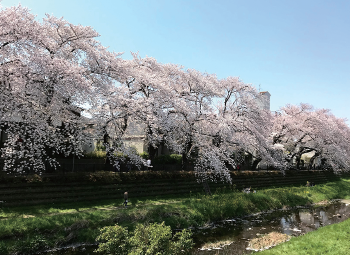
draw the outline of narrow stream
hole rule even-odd
[[[203,250],[198,248],[193,254],[197,255],[228,254],[249,254],[253,252],[247,249],[249,240],[257,237],[261,234],[266,234],[272,232],[277,232],[293,236],[297,236],[315,230],[320,227],[344,221],[350,217],[350,205],[338,202],[327,206],[312,207],[306,208],[300,208],[289,210],[280,210],[269,213],[263,213],[245,218],[238,218],[224,221],[210,228],[201,230],[201,233],[196,233],[195,238],[195,243],[203,243],[230,240],[232,244],[225,246],[221,249]]]
[[[204,227],[194,232],[194,243],[201,244],[210,242],[214,243],[220,241],[224,241],[228,240],[232,243],[221,248],[213,249],[202,249],[198,245],[194,250],[192,254],[197,255],[208,255],[249,254],[253,252],[247,249],[249,240],[255,238],[261,234],[266,234],[272,232],[277,232],[286,234],[292,236],[297,236],[315,230],[320,227],[344,221],[350,217],[350,205],[345,203],[337,202],[330,205],[305,208],[304,207],[288,210],[280,210],[252,215],[248,217],[231,219]],[[79,247],[72,247],[64,249],[42,253],[46,255],[92,255],[97,246]]]

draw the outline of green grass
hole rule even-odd
[[[279,245],[269,250],[257,253],[257,254],[262,255],[312,255],[327,254],[342,255],[346,255],[350,254],[350,218],[344,222],[323,227],[313,232],[310,232],[303,236],[296,237],[292,237],[290,241]]]
[[[293,206],[339,198],[350,198],[350,179],[341,179],[341,180],[311,187],[298,187],[268,188],[259,190],[255,193],[245,194],[240,191],[222,189],[209,196],[198,194],[190,194],[178,196],[158,197],[151,199],[136,199],[129,194],[131,204],[126,209],[121,206],[123,201],[110,200],[79,203],[32,206],[0,209],[0,254],[8,254],[19,252],[37,251],[78,242],[94,243],[101,227],[117,224],[126,227],[132,232],[137,223],[156,222],[160,223],[163,221],[172,228],[185,228],[191,226],[201,226],[208,222],[245,215],[260,211],[281,208],[285,206]]]

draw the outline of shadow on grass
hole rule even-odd
[[[342,199],[350,196],[350,182],[345,180],[339,180],[341,181],[332,182],[314,187],[318,192],[325,194],[328,200],[333,199]]]
[[[22,206],[6,207],[4,204],[0,209],[0,219],[10,217],[17,217],[25,214],[33,215],[42,216],[46,214],[52,214],[59,213],[65,210],[70,210],[73,212],[83,212],[87,210],[96,210],[110,207],[113,208],[118,208],[123,207],[124,200],[122,194],[121,197],[116,199],[94,200],[87,201],[69,202],[63,202],[51,203],[36,205],[28,205]],[[131,207],[137,206],[138,204],[142,205],[146,203],[150,199],[152,199],[150,203],[152,203],[152,201],[172,199],[177,200],[189,198],[190,194],[172,195],[157,196],[152,198],[146,197],[136,198],[138,197],[132,197],[132,194],[129,194],[130,199],[129,200],[128,206]]]
[[[24,206],[10,207],[6,207],[0,208],[0,212],[6,215],[7,214],[12,217],[19,216],[24,214],[37,215],[42,215],[54,213],[58,213],[63,210],[70,210],[74,211],[79,212],[81,208],[88,208],[92,209],[97,207],[110,206],[120,206],[123,202],[121,198],[120,201],[116,202],[116,199],[108,199],[106,200],[93,201],[81,202],[74,202],[56,203],[37,205]]]

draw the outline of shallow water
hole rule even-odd
[[[222,240],[231,240],[233,243],[220,249],[202,250],[196,247],[192,254],[197,255],[208,255],[249,254],[253,252],[247,249],[249,240],[255,238],[260,234],[266,234],[275,231],[293,236],[297,236],[315,230],[320,227],[344,221],[350,217],[350,205],[338,202],[327,206],[323,206],[304,208],[299,208],[288,210],[281,210],[257,214],[242,218],[229,219],[209,226],[198,229],[194,231],[194,239],[195,243],[200,244],[211,242],[216,242]],[[41,253],[47,255],[92,255],[97,246],[82,246],[74,247]]]
[[[297,236],[315,230],[320,227],[344,221],[350,217],[350,205],[343,203],[336,203],[326,206],[293,209],[291,210],[281,210],[268,213],[263,213],[244,218],[239,218],[223,221],[222,223],[214,225],[212,228],[204,229],[199,233],[196,232],[195,241],[197,243],[213,242],[230,239],[233,243],[220,249],[204,250],[197,249],[193,254],[199,255],[226,254],[249,254],[253,252],[246,249],[250,239],[256,238],[260,234],[266,234],[274,231],[292,236]]]

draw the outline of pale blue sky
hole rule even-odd
[[[288,103],[294,104],[309,103],[318,108],[329,108],[336,116],[350,119],[350,0],[344,0],[277,0],[273,1],[263,0],[222,1],[218,0],[152,0],[109,0],[4,0],[0,3],[5,7],[20,4],[31,9],[40,19],[47,13],[64,18],[69,22],[93,27],[101,35],[99,39],[104,46],[110,46],[110,51],[125,52],[123,58],[131,58],[130,51],[137,52],[143,57],[151,56],[163,63],[174,63],[205,72],[217,74],[220,79],[229,76],[239,76],[244,82],[253,84],[257,88],[261,87],[261,91],[268,90],[271,94],[271,109],[275,110]]]

